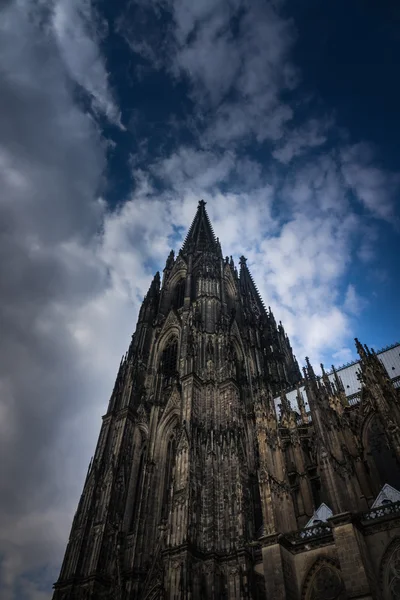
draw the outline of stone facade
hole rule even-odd
[[[92,599],[166,600],[212,598],[268,600],[400,599],[400,503],[389,501],[370,509],[384,484],[400,489],[400,414],[399,393],[376,354],[357,342],[362,384],[359,403],[349,405],[340,378],[316,377],[309,361],[302,375],[283,327],[276,323],[271,310],[265,308],[243,257],[238,272],[231,258],[224,259],[202,201],[178,257],[170,252],[162,278],[156,274],[142,305],[130,348],[123,358],[74,520],[60,575],[55,587],[53,600]],[[296,411],[288,400],[287,389],[298,389]],[[307,390],[308,408],[305,404],[300,386]]]

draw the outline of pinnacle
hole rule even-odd
[[[265,313],[265,307],[259,291],[255,283],[247,265],[247,259],[242,255],[239,260],[240,260],[240,285],[243,292],[246,293],[250,292],[250,293],[256,300],[262,313]]]

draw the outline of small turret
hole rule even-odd
[[[285,416],[289,416],[292,412],[291,404],[287,398],[286,394],[284,390],[281,390],[280,396],[281,402],[280,407],[281,413],[281,417]]]
[[[366,345],[365,347],[359,342],[358,338],[355,338],[355,342],[357,351],[361,359],[366,359],[368,355],[369,353],[368,347]],[[367,353],[368,350],[368,354]]]
[[[160,291],[160,273],[157,271],[153,278],[153,279],[148,292],[146,296],[146,299],[151,299],[157,297]]]
[[[322,375],[322,380],[326,390],[330,396],[334,394],[334,389],[332,383],[329,378],[326,372],[325,371],[323,363],[320,364]]]
[[[312,381],[316,381],[316,376],[312,366],[309,360],[309,357],[306,357],[305,361],[306,360],[308,379]]]
[[[153,317],[153,314],[157,308],[157,304],[159,299],[160,289],[160,274],[158,271],[154,276],[147,293],[143,301],[139,314],[138,323],[145,321],[151,321]]]
[[[298,384],[296,387],[297,394],[296,392],[296,398],[299,411],[303,425],[308,423],[308,418],[303,395],[301,392]]]
[[[243,297],[248,304],[248,308],[253,309],[253,310],[257,307],[260,315],[262,314],[266,314],[265,308],[261,296],[248,268],[247,263],[247,259],[242,255],[240,258],[240,277],[239,279],[240,287]]]
[[[168,256],[164,270],[165,271],[169,271],[171,270],[173,266],[175,261],[174,251],[172,248]]]
[[[332,367],[332,372],[334,376],[335,382],[336,387],[338,391],[345,393],[345,391],[343,383],[337,372],[333,364]]]

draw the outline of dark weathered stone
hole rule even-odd
[[[242,256],[239,276],[232,260],[224,259],[202,201],[179,256],[169,255],[161,282],[157,273],[140,310],[137,327],[127,354],[123,357],[73,524],[59,579],[55,587],[54,600],[91,599],[197,599],[202,598],[320,600],[339,598],[393,598],[400,544],[396,545],[396,532],[400,532],[400,509],[368,512],[383,483],[366,441],[372,417],[378,442],[390,451],[396,461],[400,456],[400,415],[398,394],[375,355],[358,343],[364,384],[359,405],[349,407],[337,373],[335,387],[325,373],[317,379],[308,358],[303,381],[311,409],[309,415],[298,387],[299,414],[295,413],[283,390],[301,383],[301,375],[282,324],[277,325],[270,309],[266,310]],[[323,501],[335,514],[328,522],[300,532]],[[281,415],[276,414],[275,401],[280,395]]]

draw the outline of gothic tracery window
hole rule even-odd
[[[182,307],[184,303],[185,293],[185,289],[186,283],[185,279],[181,279],[177,284],[175,288],[174,295],[174,306],[177,310],[178,309]]]
[[[173,434],[168,441],[167,451],[164,474],[163,492],[162,499],[162,519],[167,519],[168,515],[169,501],[169,496],[172,479],[173,469],[175,458],[175,452],[176,448],[175,437]]]
[[[346,600],[347,596],[344,588],[344,584],[338,569],[331,565],[323,562],[316,570],[312,576],[308,586],[306,597],[306,600]]]
[[[254,524],[255,530],[255,534],[260,533],[263,523],[262,511],[261,504],[261,500],[259,486],[257,477],[253,477],[250,483],[251,489],[251,493],[253,509]]]
[[[385,600],[400,600],[400,544],[398,544],[393,551],[386,566],[384,577],[384,582]]]
[[[178,343],[176,338],[172,338],[163,350],[160,365],[160,369],[165,378],[168,379],[172,377],[176,374],[177,368],[177,363]]]
[[[146,455],[147,453],[147,447],[148,446],[144,445],[141,451],[137,473],[136,478],[133,506],[131,515],[130,526],[130,530],[133,530],[136,518],[137,520],[140,504],[140,498],[143,485]]]
[[[374,463],[381,486],[387,483],[396,488],[400,488],[400,472],[398,463],[392,451],[388,446],[384,429],[381,422],[375,414],[370,420],[367,426],[367,435],[366,439],[367,445],[366,451],[369,458]]]

